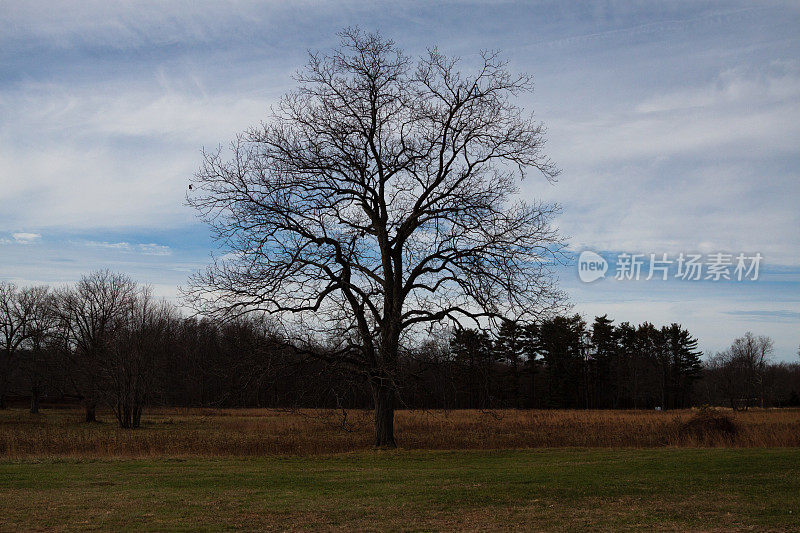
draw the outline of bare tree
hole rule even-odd
[[[71,360],[73,384],[83,398],[87,422],[92,422],[96,420],[95,410],[101,395],[103,361],[109,357],[113,342],[118,332],[125,324],[125,317],[136,296],[136,284],[127,276],[105,270],[95,272],[83,277],[74,288],[61,293],[59,299],[59,307],[64,325],[68,332],[69,352]]]
[[[724,351],[716,354],[709,363],[709,367],[718,374],[722,391],[734,409],[745,409],[756,401],[763,407],[765,395],[765,379],[767,371],[773,353],[774,342],[767,336],[755,336],[751,332],[747,332],[744,337],[735,339],[731,347]]]
[[[5,407],[5,397],[12,369],[22,345],[30,337],[30,322],[33,311],[32,307],[33,301],[29,298],[24,297],[20,290],[13,283],[0,282],[0,409]]]
[[[555,288],[550,266],[561,244],[549,221],[558,207],[539,203],[530,206],[517,198],[517,183],[531,168],[553,181],[559,171],[543,153],[543,127],[513,103],[513,98],[532,89],[530,76],[511,74],[496,53],[482,53],[477,70],[461,73],[458,62],[433,49],[415,61],[382,36],[349,29],[341,33],[341,47],[329,54],[311,53],[307,67],[295,76],[300,87],[284,97],[266,122],[236,137],[229,153],[219,150],[206,154],[187,200],[212,228],[228,254],[194,277],[185,296],[201,312],[230,316],[255,310],[280,316],[288,330],[324,335],[336,340],[336,348],[320,355],[365,377],[371,386],[375,409],[375,445],[395,446],[393,419],[397,398],[398,353],[402,343],[430,323],[469,319],[479,324],[502,316],[531,319],[559,304],[563,295]]]
[[[149,288],[140,288],[134,297],[127,299],[119,318],[121,322],[109,344],[105,357],[98,361],[101,383],[100,394],[113,411],[121,428],[139,428],[143,409],[151,400],[156,390],[156,380],[160,367],[167,357],[171,343],[171,335],[177,322],[172,306],[163,301],[155,301]]]
[[[28,310],[27,329],[27,337],[22,346],[25,350],[22,364],[28,383],[31,396],[30,412],[34,414],[39,412],[39,400],[55,355],[58,351],[61,339],[60,320],[55,296],[47,285],[27,287],[19,291],[19,300],[23,308]]]

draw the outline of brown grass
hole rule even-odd
[[[82,413],[72,409],[46,409],[38,416],[19,409],[0,411],[0,459],[66,457],[101,458],[124,457],[205,457],[324,454],[371,448],[371,413],[367,411],[349,411],[347,421],[352,426],[349,432],[341,428],[339,413],[322,410],[285,411],[261,409],[154,409],[144,414],[142,429],[123,430],[116,427],[110,413],[100,413],[104,423],[88,424],[80,422]],[[800,409],[774,409],[733,412],[686,410],[665,412],[647,411],[523,411],[509,410],[486,412],[468,410],[450,411],[401,411],[397,413],[396,431],[400,447],[407,449],[499,449],[549,447],[800,447]],[[717,426],[720,418],[729,420],[732,431]]]

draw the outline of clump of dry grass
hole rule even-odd
[[[739,432],[739,426],[732,416],[712,407],[703,406],[687,420],[680,423],[679,430],[680,436],[690,443],[708,443],[712,445],[721,441],[726,441],[734,442]]]
[[[41,415],[31,415],[23,410],[0,410],[0,458],[98,457],[202,457],[325,454],[367,449],[372,447],[372,412],[353,410],[348,413],[347,431],[341,428],[340,412],[327,410],[209,409],[164,409],[146,411],[141,429],[125,430],[117,428],[110,413],[99,414],[107,423],[82,424],[80,410],[44,409]],[[650,411],[504,410],[490,413],[472,410],[442,411],[398,411],[396,419],[396,431],[400,447],[408,449],[497,449],[551,447],[651,447],[666,446],[689,447],[800,447],[800,409],[774,409],[743,412],[683,410],[663,412]],[[730,420],[735,431],[726,431],[723,417]]]

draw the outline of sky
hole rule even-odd
[[[266,118],[270,105],[294,86],[292,74],[304,64],[309,50],[328,50],[338,43],[336,32],[350,25],[383,33],[413,56],[431,45],[471,66],[480,50],[501,50],[512,71],[533,74],[536,91],[518,102],[547,125],[547,153],[563,171],[555,185],[531,174],[520,186],[523,198],[559,203],[563,208],[556,221],[571,252],[595,251],[609,263],[606,276],[590,283],[580,281],[575,260],[558,267],[558,275],[574,309],[589,319],[605,313],[618,322],[681,323],[699,338],[701,348],[710,355],[747,331],[773,337],[776,360],[798,361],[800,328],[800,4],[785,2],[366,2],[72,2],[0,1],[0,281],[65,284],[98,267],[122,271],[173,300],[190,273],[205,266],[216,247],[207,229],[184,203],[188,183],[201,161],[200,150],[226,144],[238,133]],[[642,279],[614,279],[623,253],[676,260],[679,254],[700,254],[706,263],[714,253],[762,255],[757,280],[680,280],[673,262],[667,278],[645,279],[650,261],[644,262]]]

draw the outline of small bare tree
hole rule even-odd
[[[256,310],[284,317],[284,323],[335,339],[336,346],[320,355],[365,377],[371,385],[375,408],[375,445],[395,446],[393,417],[396,404],[398,352],[402,343],[431,322],[471,320],[480,323],[502,316],[531,319],[562,301],[549,268],[561,244],[549,222],[557,207],[538,203],[531,205],[516,199],[517,183],[531,168],[553,181],[559,171],[543,153],[543,127],[515,105],[512,98],[532,89],[530,76],[511,74],[496,53],[482,53],[479,67],[469,74],[459,71],[459,62],[432,49],[415,62],[382,36],[349,29],[341,33],[341,47],[328,55],[311,53],[307,67],[296,76],[299,88],[284,97],[267,122],[237,137],[228,155],[220,150],[206,154],[187,201],[199,211],[228,253],[194,278],[185,295],[200,312],[229,316]]]

